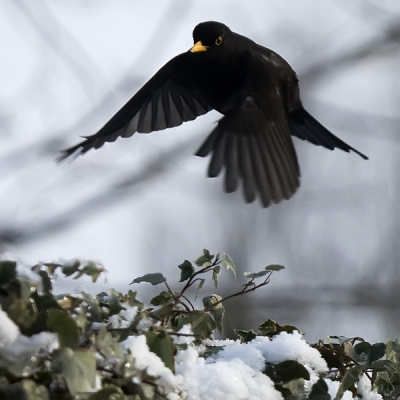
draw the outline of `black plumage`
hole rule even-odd
[[[299,186],[300,171],[291,135],[329,149],[338,148],[347,152],[354,151],[363,158],[367,157],[335,136],[315,119],[304,109],[300,100],[298,78],[288,63],[276,53],[229,29],[226,25],[216,22],[203,22],[196,26],[193,32],[194,45],[190,50],[175,57],[164,66],[96,133],[74,146],[62,151],[59,161],[75,153],[82,154],[93,148],[97,149],[107,142],[115,141],[118,136],[130,138],[135,132],[144,133],[174,127],[198,117],[214,109],[224,115],[195,154],[204,157],[212,153],[208,171],[208,177],[217,177],[225,168],[225,180],[224,185],[226,192],[234,192],[242,181],[245,200],[249,203],[254,201],[258,194],[264,207],[291,197]]]

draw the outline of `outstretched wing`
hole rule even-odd
[[[193,120],[199,116],[206,113],[212,109],[202,96],[197,89],[191,73],[190,72],[189,53],[182,53],[171,60],[158,71],[102,128],[95,134],[87,137],[80,143],[61,152],[60,161],[75,153],[82,154],[93,148],[97,149],[107,142],[113,142],[119,137],[131,137],[135,132],[147,133],[181,125],[183,122]]]
[[[300,172],[283,105],[283,101],[277,85],[270,74],[264,74],[265,63],[256,63],[249,73],[246,84],[240,89],[240,93],[235,93],[226,102],[224,116],[195,154],[203,157],[212,152],[208,173],[208,177],[217,177],[225,167],[225,190],[230,193],[236,190],[240,180],[242,181],[245,200],[249,203],[254,201],[258,193],[264,207],[291,197],[299,186]]]

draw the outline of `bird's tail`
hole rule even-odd
[[[313,117],[303,108],[301,108],[295,112],[294,112],[289,115],[289,124],[291,135],[310,142],[316,145],[322,146],[331,150],[338,148],[344,151],[348,152],[352,151],[358,154],[365,159],[369,158],[334,135]]]

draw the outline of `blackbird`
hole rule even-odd
[[[166,64],[97,132],[76,145],[62,151],[59,160],[64,159],[75,153],[82,154],[93,148],[97,149],[107,142],[113,142],[120,136],[124,138],[132,136],[135,132],[144,133],[175,127],[206,113],[213,109],[224,115],[195,154],[202,157],[212,154],[208,169],[208,177],[216,177],[225,169],[225,192],[234,192],[242,180],[245,202],[252,203],[258,195],[264,207],[291,197],[299,186],[300,170],[291,135],[331,150],[338,148],[347,152],[353,151],[363,158],[367,157],[331,133],[304,109],[299,94],[299,81],[293,69],[283,58],[273,51],[258,44],[248,38],[233,32],[225,24],[210,21],[198,24],[193,31],[194,46],[189,50],[175,57]]]

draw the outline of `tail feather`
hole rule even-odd
[[[364,159],[368,159],[369,158],[334,135],[313,117],[304,109],[302,108],[297,111],[289,115],[289,124],[291,135],[310,142],[316,145],[322,146],[331,150],[338,148],[347,152],[353,151],[359,155]]]

